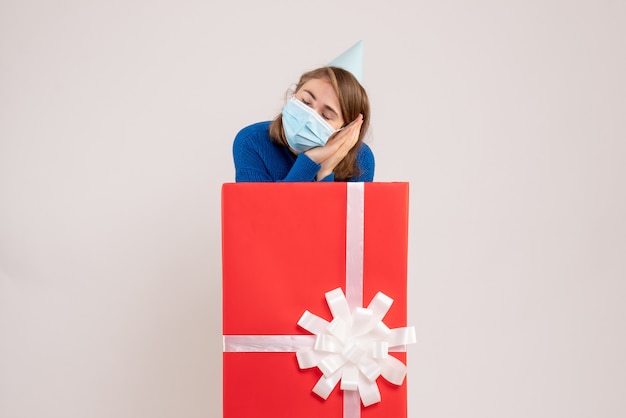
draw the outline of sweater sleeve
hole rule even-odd
[[[291,157],[287,157],[276,150],[276,146],[267,138],[266,130],[262,130],[262,124],[255,124],[241,130],[235,137],[232,149],[235,168],[235,182],[305,182],[314,181],[315,177],[321,166],[303,154],[299,154],[294,161]]]
[[[303,153],[299,153],[295,162],[288,174],[284,179],[278,181],[291,182],[307,182],[314,181],[318,171],[320,170],[321,166]]]
[[[360,169],[360,174],[350,180],[350,181],[355,182],[372,182],[374,178],[375,166],[375,159],[372,151],[370,147],[366,144],[362,143],[359,151],[357,155],[357,161],[359,165]]]

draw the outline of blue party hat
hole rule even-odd
[[[361,40],[347,50],[330,62],[328,65],[338,67],[351,72],[360,83],[362,84],[363,68],[364,42]]]

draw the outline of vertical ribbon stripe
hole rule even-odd
[[[360,182],[355,183],[347,182],[347,205],[346,228],[346,297],[350,311],[363,306],[363,257],[364,235],[364,211],[365,207],[364,198],[364,183]]]
[[[364,183],[358,182],[347,182],[347,189],[346,241],[346,299],[351,311],[363,305],[363,256],[364,234]],[[361,414],[361,405],[359,391],[348,390],[343,392],[343,418],[360,418]]]

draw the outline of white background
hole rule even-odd
[[[88,1],[0,0],[0,418],[85,417],[217,417],[221,415],[221,304],[220,185],[234,180],[231,147],[235,132],[249,123],[271,118],[281,109],[285,93],[303,71],[325,64],[362,38],[365,43],[364,83],[374,107],[369,143],[377,156],[376,181],[410,181],[409,324],[416,327],[418,343],[409,349],[409,414],[411,418],[512,417],[623,418],[626,414],[626,76],[626,4],[623,0],[395,1],[210,1],[134,0]]]

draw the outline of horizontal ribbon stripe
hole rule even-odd
[[[316,335],[223,335],[223,352],[297,352],[303,349],[309,349],[314,346],[316,339]],[[399,346],[389,347],[388,352],[406,352],[406,345],[397,345]]]
[[[315,342],[315,336],[307,335],[225,335],[223,338],[223,348],[224,352],[296,352],[299,350],[311,348]]]

